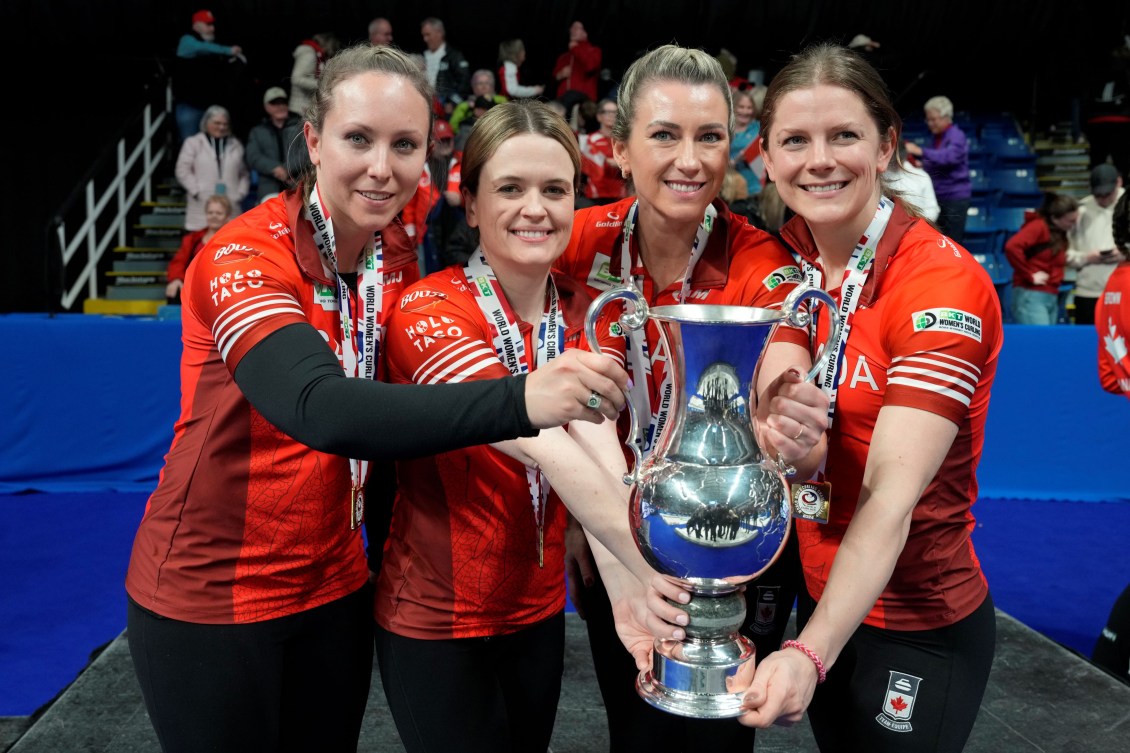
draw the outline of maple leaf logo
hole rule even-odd
[[[1127,356],[1128,350],[1125,340],[1118,332],[1113,322],[1113,318],[1108,318],[1108,334],[1104,336],[1104,341],[1105,349],[1115,362],[1120,362]]]
[[[759,614],[762,621],[768,621],[772,616],[772,609],[766,606],[759,607]]]
[[[905,701],[902,696],[898,696],[890,699],[890,703],[892,707],[896,712],[900,712],[905,710],[908,705]]]

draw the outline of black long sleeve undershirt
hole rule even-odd
[[[400,385],[346,377],[338,361],[319,333],[307,323],[283,327],[254,346],[241,360],[234,373],[235,381],[251,405],[281,431],[313,449],[352,458],[407,458],[537,434],[538,430],[530,424],[525,406],[524,389],[525,376],[452,384],[430,385]]]

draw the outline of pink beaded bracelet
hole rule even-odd
[[[826,680],[827,674],[824,664],[816,652],[803,643],[796,640],[786,640],[781,645],[781,649],[793,648],[799,650],[809,658],[814,664],[818,672],[817,684],[821,684]]]

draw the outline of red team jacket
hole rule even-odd
[[[347,458],[315,451],[291,439],[269,423],[247,401],[231,377],[243,356],[256,344],[281,327],[304,321],[317,329],[340,358],[340,316],[335,296],[299,196],[289,191],[231,220],[216,234],[189,269],[183,296],[182,409],[157,487],[149,499],[134,544],[126,579],[127,592],[141,607],[176,620],[218,624],[260,621],[296,613],[336,600],[364,586],[368,576],[361,531],[350,528],[350,472]],[[383,312],[394,306],[403,287],[419,278],[416,257],[399,223],[383,232],[385,270]]]

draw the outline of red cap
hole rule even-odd
[[[214,24],[215,22],[214,16],[210,10],[201,10],[194,13],[192,17],[192,23],[195,24],[199,22],[210,24]]]
[[[438,119],[434,122],[433,129],[433,140],[450,139],[454,139],[454,134],[448,120]]]

